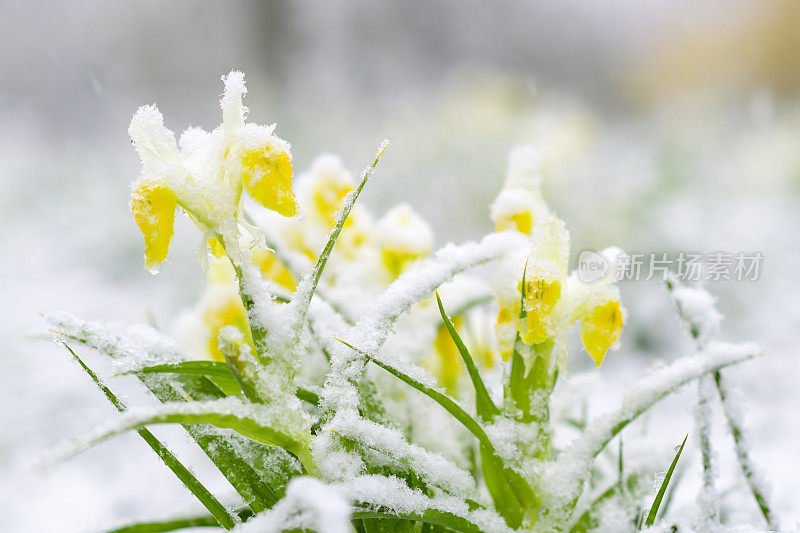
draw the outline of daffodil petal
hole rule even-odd
[[[282,262],[278,259],[273,251],[266,249],[259,249],[254,252],[251,259],[252,262],[259,267],[263,276],[289,290],[294,291],[296,287],[296,281],[291,273]]]
[[[151,181],[142,181],[133,190],[131,201],[131,208],[134,219],[143,235],[145,242],[145,252],[144,257],[146,267],[151,270],[166,259],[174,228],[174,220],[177,201],[175,193],[169,188],[164,185]]]
[[[246,151],[242,158],[242,174],[244,186],[253,199],[265,207],[287,217],[295,216],[298,211],[296,198],[292,188],[292,168],[291,157],[287,147],[282,146],[283,142],[275,142],[258,149]]]
[[[524,319],[519,322],[518,327],[522,340],[527,344],[537,344],[545,340],[551,335],[550,321],[550,314],[561,297],[561,282],[557,279],[541,279],[535,277],[526,281],[524,304],[526,315]]]
[[[605,354],[619,338],[623,325],[623,313],[618,301],[609,301],[590,311],[582,320],[580,330],[581,339],[585,348],[598,367],[602,364]]]

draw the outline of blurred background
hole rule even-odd
[[[9,0],[0,5],[0,272],[2,284],[0,379],[0,515],[9,531],[86,531],[129,518],[151,518],[194,507],[191,498],[133,434],[115,439],[43,476],[35,468],[46,449],[107,419],[113,411],[61,348],[28,337],[44,327],[38,312],[65,309],[88,318],[169,324],[199,295],[201,271],[193,256],[199,236],[186,220],[179,220],[170,260],[155,278],[142,269],[143,243],[127,209],[130,182],[138,175],[139,162],[126,134],[131,115],[139,105],[157,102],[169,127],[177,132],[192,124],[211,130],[219,121],[220,76],[236,67],[247,74],[252,121],[278,124],[278,134],[292,143],[296,171],[302,172],[319,153],[335,152],[355,174],[366,165],[383,137],[393,142],[362,200],[379,213],[399,201],[409,201],[437,230],[437,244],[475,239],[492,229],[487,208],[501,186],[508,151],[518,143],[532,143],[543,152],[547,198],[573,234],[573,253],[613,245],[637,252],[717,251],[764,253],[760,280],[709,284],[727,318],[725,338],[756,341],[770,350],[771,357],[731,372],[745,394],[754,455],[767,474],[784,528],[798,526],[800,479],[796,453],[800,436],[797,345],[800,292],[795,276],[800,260],[800,3],[792,0],[541,2],[532,0],[393,2],[361,0],[235,2],[34,2]],[[657,361],[683,356],[690,348],[661,283],[631,282],[622,287],[631,317],[621,347],[599,371],[597,410],[615,405],[621,389]],[[661,404],[655,418],[667,453],[692,426],[693,390]],[[741,490],[730,490],[731,521],[759,523],[754,505]],[[723,466],[721,489],[741,489],[722,425],[717,423]],[[586,370],[585,361],[576,359],[574,373]],[[695,493],[686,489],[687,506]]]

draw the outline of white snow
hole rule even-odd
[[[270,533],[296,529],[311,530],[320,533],[351,533],[350,517],[352,509],[342,490],[310,477],[296,477],[288,484],[285,496],[276,505],[233,529],[234,533]]]

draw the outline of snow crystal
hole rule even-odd
[[[139,369],[155,364],[177,363],[186,360],[186,356],[182,354],[172,340],[152,327],[140,324],[132,325],[117,323],[83,320],[65,312],[52,312],[44,314],[44,318],[51,326],[56,340],[60,342],[65,338],[80,342],[111,357],[116,369],[120,373]]]
[[[397,514],[409,514],[414,513],[423,514],[426,509],[433,509],[462,517],[477,525],[481,531],[488,533],[506,533],[511,531],[506,525],[503,519],[492,511],[486,510],[469,511],[468,505],[462,500],[451,496],[439,495],[433,498],[429,498],[417,489],[411,489],[401,480],[395,477],[388,477],[376,475],[364,475],[341,484],[342,490],[354,501],[377,510],[382,510]]]
[[[711,436],[712,432],[712,419],[711,404],[715,395],[712,376],[705,376],[698,381],[698,398],[694,410],[695,425],[700,444],[703,471],[702,472],[702,485],[697,500],[698,506],[697,527],[702,530],[711,531],[718,527],[720,506],[719,497],[715,488],[717,455],[712,446]]]
[[[733,344],[715,342],[708,344],[699,354],[681,359],[664,368],[655,370],[635,383],[624,396],[621,407],[616,411],[599,417],[589,423],[583,433],[575,439],[553,464],[546,465],[542,486],[546,490],[549,505],[556,508],[577,498],[594,456],[601,451],[622,425],[635,418],[666,395],[689,382],[715,370],[751,359],[763,353],[759,346],[751,343]]]
[[[55,449],[47,463],[52,465],[62,462],[111,437],[143,425],[158,423],[174,423],[182,415],[219,415],[239,421],[250,421],[256,426],[281,430],[290,435],[300,435],[305,428],[298,427],[295,419],[272,407],[243,401],[237,397],[228,397],[217,400],[185,402],[169,402],[153,407],[131,409],[121,414],[113,420],[96,428],[83,436],[66,443]],[[224,424],[224,420],[216,420],[216,425]],[[256,435],[247,435],[254,439]]]
[[[470,474],[462,470],[442,456],[428,451],[414,444],[408,442],[400,431],[376,423],[359,416],[351,411],[344,411],[336,414],[328,427],[334,432],[354,440],[366,447],[379,451],[395,463],[399,463],[413,472],[429,484],[439,487],[448,492],[462,495],[466,495],[475,490],[474,482]]]

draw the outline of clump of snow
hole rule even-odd
[[[342,490],[310,477],[296,477],[288,484],[284,498],[271,508],[235,528],[233,531],[239,533],[276,533],[288,530],[311,530],[320,533],[348,533],[352,531],[350,520],[352,508]]]
[[[398,430],[381,425],[350,412],[338,412],[329,424],[329,430],[355,441],[364,446],[380,452],[393,463],[398,463],[425,481],[450,493],[465,496],[475,490],[474,481],[470,475],[440,455],[430,452],[419,446],[408,442]]]
[[[674,280],[670,282],[676,284],[672,289],[672,294],[678,307],[679,312],[689,328],[692,335],[701,345],[713,338],[718,331],[723,317],[715,307],[716,299],[706,290],[700,286],[693,287],[677,284]]]

